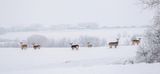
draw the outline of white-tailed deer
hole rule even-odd
[[[139,45],[141,38],[137,38],[139,39],[133,39],[132,41],[132,45],[136,45],[135,44]]]
[[[89,43],[91,42],[87,42],[87,47],[89,47],[89,48],[93,46],[93,45]]]
[[[34,49],[40,49],[40,45],[38,44],[32,43]]]
[[[77,44],[72,45],[74,44],[72,43],[70,43],[72,50],[74,50],[74,47],[77,51],[79,49],[79,45]]]
[[[26,43],[20,42],[22,51],[23,49],[27,49],[28,45]]]
[[[116,49],[117,48],[119,41],[119,40],[118,38],[116,42],[109,42],[109,46],[111,49],[113,45]]]

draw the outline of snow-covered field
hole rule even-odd
[[[31,48],[29,48],[26,50],[22,50],[19,48],[0,48],[0,74],[156,74],[160,73],[160,65],[159,63],[153,64],[138,63],[132,64],[128,62],[134,60],[138,46],[123,45],[121,44],[126,42],[126,40],[130,41],[131,36],[143,37],[144,32],[147,28],[114,28],[112,29],[91,30],[83,29],[85,30],[67,30],[43,31],[39,31],[33,32],[35,31],[27,32],[12,32],[0,35],[0,38],[4,39],[8,39],[15,40],[15,39],[22,40],[26,40],[29,36],[34,35],[42,35],[47,37],[48,38],[60,39],[63,38],[69,38],[73,39],[82,36],[90,36],[94,37],[103,38],[108,41],[112,41],[116,39],[118,37],[120,37],[120,46],[117,47],[119,48],[114,48],[110,49],[109,47],[105,45],[105,47],[97,47],[89,48],[81,47],[77,52],[76,50],[72,51],[70,47],[66,48],[42,48],[39,50],[35,50]]]
[[[22,50],[19,48],[0,48],[0,74],[156,74],[160,73],[160,64],[156,63],[158,64],[125,64],[124,66],[124,61],[128,60],[129,59],[133,59],[136,54],[135,55],[137,48],[136,46],[118,46],[120,47],[111,49],[107,47],[86,48],[80,48],[77,52],[76,50],[72,51],[71,48],[42,48],[39,50],[34,50],[31,48],[26,49],[28,50]]]

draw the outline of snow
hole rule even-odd
[[[19,48],[0,48],[0,74],[156,74],[160,72],[159,67],[160,69],[160,65],[159,63],[151,64],[143,64],[145,63],[137,64],[124,64],[124,60],[125,61],[129,59],[134,59],[135,54],[137,49],[137,46],[120,46],[117,48],[113,48],[111,49],[107,47],[84,48],[82,46],[77,52],[76,50],[72,51],[71,48],[42,48],[39,50],[34,50],[33,48],[29,48],[26,50],[22,50]]]
[[[131,46],[130,44],[127,46],[122,44],[127,42],[127,40],[129,41],[131,37],[135,35],[138,36],[143,36],[144,32],[146,28],[115,28],[117,29],[112,28],[112,29],[89,30],[86,29],[82,30],[60,30],[48,31],[44,31],[16,32],[12,32],[1,35],[0,34],[0,38],[15,40],[17,39],[20,40],[26,40],[29,36],[34,35],[43,35],[47,37],[48,38],[60,39],[65,38],[69,38],[73,39],[82,36],[91,36],[100,38],[104,38],[107,42],[116,40],[116,38],[120,36],[120,46],[117,47],[119,48],[114,48],[110,49],[108,46],[102,47],[91,47],[93,48],[80,47],[78,51],[76,50],[72,51],[71,47],[65,48],[43,48],[36,50],[32,49],[34,48],[29,48],[25,50],[21,50],[20,48],[0,48],[0,74],[156,74],[160,73],[160,63],[149,64],[143,63],[138,63],[132,64],[128,61],[135,61],[134,57],[136,56],[136,53],[138,46]]]

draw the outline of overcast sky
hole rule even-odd
[[[141,7],[136,5],[136,3],[139,1],[137,0],[0,0],[0,25],[12,26],[21,25],[29,25],[36,24],[49,25],[66,24],[70,24],[89,23],[96,23],[102,25],[148,25],[148,23],[151,19],[151,16],[149,12],[143,11]]]

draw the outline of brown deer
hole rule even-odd
[[[132,41],[132,45],[136,45],[135,44],[139,45],[141,38],[137,38],[139,39],[133,39]]]
[[[116,42],[109,42],[109,46],[111,49],[113,45],[116,49],[117,48],[119,41],[119,40],[118,38]]]
[[[79,49],[79,45],[77,44],[72,45],[74,44],[72,43],[70,43],[72,50],[74,50],[74,47],[77,51]]]
[[[38,44],[32,43],[34,49],[37,50],[35,49],[40,49],[40,45]]]
[[[22,51],[23,49],[27,49],[28,45],[26,43],[20,42]]]
[[[89,48],[93,46],[94,45],[90,44],[90,42],[87,42],[87,47]]]

